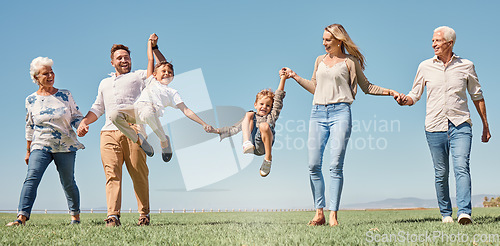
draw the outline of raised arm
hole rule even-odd
[[[284,90],[286,78],[287,80],[288,78],[286,74],[282,74],[284,75],[280,75],[280,82],[278,86],[277,90]]]
[[[157,42],[158,38],[156,34],[154,33],[150,35],[148,42],[147,54],[148,58],[147,73],[147,77],[151,76],[153,74],[154,68],[154,60],[153,47],[156,46],[157,48]]]
[[[477,100],[473,101],[476,108],[479,114],[482,121],[483,126],[482,141],[482,142],[487,143],[491,137],[489,129],[489,125],[487,120],[486,111],[485,100],[483,99],[479,99],[481,100]]]
[[[283,100],[286,94],[284,90],[285,82],[288,77],[286,73],[282,75],[281,74],[280,82],[276,91],[275,92],[272,109],[270,113],[271,116],[273,120],[273,124],[278,118],[281,111],[283,107]]]
[[[158,62],[167,61],[165,57],[163,55],[159,50],[158,46],[156,42],[154,42],[152,48],[154,55],[157,61]]]

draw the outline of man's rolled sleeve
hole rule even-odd
[[[483,95],[481,87],[479,83],[477,75],[475,71],[474,65],[471,66],[468,76],[467,85],[468,94],[469,92],[471,99],[471,100],[476,101],[483,99]]]
[[[417,73],[415,77],[413,86],[411,90],[408,94],[407,96],[409,96],[413,101],[413,103],[415,103],[420,100],[425,88],[425,80],[423,74],[423,73],[421,70],[421,65],[420,65],[417,71]]]
[[[105,113],[105,109],[102,92],[101,93],[101,89],[99,86],[98,94],[94,103],[89,111],[95,114],[97,117],[98,118]]]

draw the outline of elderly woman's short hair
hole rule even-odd
[[[34,83],[38,85],[38,82],[36,78],[41,68],[45,66],[50,66],[51,68],[53,64],[53,60],[47,57],[38,57],[34,59],[33,59],[30,65],[30,71],[31,79],[32,79]]]
[[[439,31],[443,33],[443,36],[446,41],[453,41],[453,46],[455,43],[456,39],[456,35],[455,31],[451,28],[447,26],[440,26],[434,30],[434,33]]]

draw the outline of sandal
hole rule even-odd
[[[24,222],[18,219],[16,219],[16,220],[7,224],[6,226],[24,226],[25,224]]]
[[[317,221],[313,220],[309,221],[308,226],[318,226],[325,225],[326,221],[324,217],[321,220]]]

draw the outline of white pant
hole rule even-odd
[[[121,132],[133,141],[136,142],[138,141],[138,137],[136,131],[128,124],[148,124],[156,135],[157,135],[161,142],[167,141],[164,130],[163,129],[159,117],[161,113],[161,109],[152,103],[148,102],[136,102],[136,103],[127,107],[118,110],[110,114],[110,119]]]

